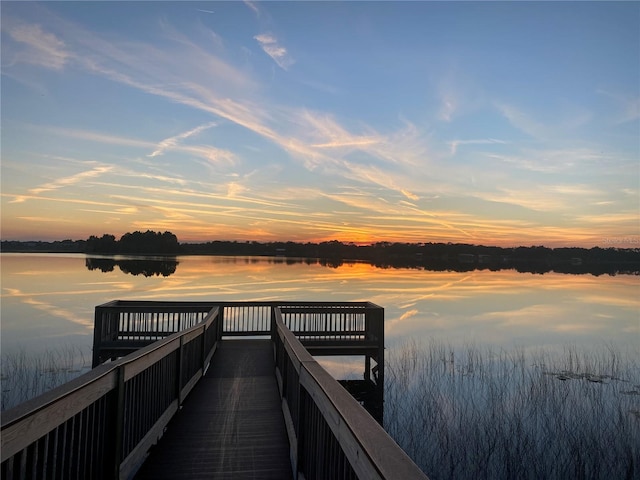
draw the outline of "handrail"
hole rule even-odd
[[[147,314],[147,335],[169,315],[174,320],[182,314],[204,316],[198,323],[176,333],[166,332],[165,336],[116,361],[101,365],[84,375],[39,397],[2,413],[2,478],[129,478],[139,467],[151,445],[156,442],[185,397],[204,373],[222,335],[270,333],[276,353],[276,374],[283,398],[283,409],[289,435],[294,473],[303,472],[306,478],[391,478],[399,473],[410,478],[426,478],[348,392],[314,361],[310,352],[321,355],[351,347],[366,356],[365,378],[382,387],[384,366],[384,317],[382,308],[369,302],[154,302],[115,301],[95,308],[116,327],[109,334],[119,331],[122,312]],[[328,443],[319,445],[320,437]],[[377,365],[370,369],[372,359]]]
[[[185,397],[204,373],[216,348],[218,339],[219,308],[212,308],[200,323],[149,345],[115,362],[103,365],[53,390],[2,413],[1,424],[1,444],[2,478],[99,478],[129,478],[141,464],[149,448],[162,434],[165,427]]]
[[[295,478],[302,477],[308,480],[330,478],[390,479],[395,478],[429,480],[426,476],[384,430],[344,388],[319,365],[292,332],[284,324],[280,309],[275,308],[276,331],[273,338],[276,361],[276,374],[283,401],[282,405],[290,446],[290,457]]]
[[[374,312],[383,310],[372,302],[316,302],[298,301],[280,302],[276,301],[252,302],[231,301],[225,302],[169,302],[116,300],[96,307],[94,335],[93,368],[109,358],[116,359],[152,342],[193,325],[213,307],[218,305],[220,318],[219,324],[220,336],[270,336],[274,328],[272,312],[275,307],[281,307],[286,314],[285,322],[295,333],[311,345],[313,341],[329,339],[358,342],[370,342],[371,346],[383,344],[384,332],[383,319],[375,318]],[[320,319],[324,319],[319,329]]]
[[[95,307],[93,353],[92,367],[96,367],[101,363],[109,358],[121,357],[150,343],[191,327],[201,322],[215,306],[210,302],[163,302],[119,300],[115,300]]]

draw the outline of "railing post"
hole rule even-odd
[[[100,308],[96,307],[94,315],[94,337],[93,341],[92,364],[92,368],[96,368],[100,363],[100,349],[103,326],[102,316],[104,311]]]
[[[369,307],[365,307],[365,339],[370,340],[374,339],[375,335],[374,328],[374,320],[372,316],[373,309]]]
[[[306,401],[307,403],[306,395],[303,395],[303,388],[300,381],[300,377],[298,377],[297,393],[298,397],[297,406],[297,427],[296,436],[297,440],[296,459],[296,472],[294,472],[295,478],[298,478],[298,472],[304,472],[306,465],[305,451],[306,445],[305,438],[308,420],[303,413],[306,412]],[[302,375],[302,367],[299,374]]]
[[[219,318],[218,333],[218,339],[221,339],[223,335],[224,331],[224,312],[225,308],[223,304],[219,305],[219,313],[218,320]]]
[[[177,373],[176,377],[177,383],[177,388],[176,397],[178,400],[178,406],[182,405],[182,382],[183,378],[182,377],[183,355],[184,337],[180,335],[180,341],[177,358]]]
[[[376,418],[381,425],[383,424],[383,415],[384,409],[383,405],[384,399],[384,383],[385,379],[384,372],[385,365],[384,328],[384,308],[376,308],[371,310],[372,317],[375,327],[378,350],[376,361],[375,383],[376,383],[376,404],[380,405],[379,418]]]
[[[276,308],[279,308],[274,305],[272,305],[270,311],[270,323],[271,339],[274,344],[277,336],[276,319]]]
[[[366,381],[371,381],[371,358],[369,355],[365,355],[365,368],[364,377]]]
[[[124,436],[124,420],[125,398],[125,368],[124,365],[117,367],[116,405],[115,432],[114,444],[114,461],[112,473],[112,479],[119,479],[120,473],[120,465],[122,461],[122,455]]]
[[[203,325],[202,340],[201,357],[202,373],[204,376],[206,364],[205,366],[205,364],[207,356],[207,330],[206,325]]]

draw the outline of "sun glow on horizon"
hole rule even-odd
[[[606,3],[434,2],[259,3],[216,2],[210,15],[191,2],[30,3],[2,2],[1,240],[77,240],[108,233],[118,236],[136,230],[172,231],[183,242],[199,243],[216,240],[320,242],[333,240],[364,245],[378,242],[461,243],[509,247],[530,245],[635,248],[640,247],[640,7],[637,2]]]

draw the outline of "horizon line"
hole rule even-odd
[[[545,248],[550,249],[577,248],[587,250],[595,248],[606,249],[614,248],[620,250],[636,250],[640,249],[640,237],[627,236],[627,237],[605,238],[604,244],[608,246],[595,245],[587,247],[570,244],[559,246],[549,246],[542,244],[515,244],[506,246],[491,244],[481,244],[461,242],[428,241],[422,242],[392,241],[383,240],[372,242],[361,242],[345,241],[334,239],[330,240],[314,241],[272,240],[267,241],[261,240],[241,240],[219,239],[195,241],[182,241],[178,240],[178,245],[198,245],[216,242],[238,243],[242,244],[253,243],[262,244],[291,243],[301,245],[317,245],[335,242],[348,246],[365,247],[375,246],[379,244],[423,246],[428,245],[445,245],[449,246],[462,245],[466,245],[474,247],[482,247],[508,249],[523,248]],[[82,242],[88,239],[73,239],[67,238],[62,240],[55,240],[33,239],[26,240],[8,239],[0,239],[1,243],[8,242],[31,243],[37,242],[42,243]],[[624,248],[618,245],[629,245]],[[119,241],[117,237],[115,241]]]

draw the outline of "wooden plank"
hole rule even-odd
[[[385,479],[396,478],[429,480],[426,476],[373,418],[361,407],[356,400],[317,363],[304,362],[305,371],[300,377],[301,383],[315,401],[359,477],[368,479],[379,478]]]
[[[221,334],[226,337],[229,336],[269,336],[272,332],[269,330],[257,330],[237,331],[239,330],[231,331],[225,331]]]
[[[162,341],[157,342],[137,351],[134,358],[128,358],[127,362],[124,366],[125,370],[125,381],[127,381],[139,373],[145,370],[165,357],[172,352],[176,350],[180,347],[180,336],[170,337]]]
[[[1,443],[1,458],[2,462],[28,446],[32,443],[81,411],[111,390],[115,388],[116,382],[115,368],[104,375],[98,377],[82,388],[69,391],[63,395],[54,395],[59,392],[49,392],[55,396],[51,402],[46,402],[46,394],[39,398],[44,397],[45,401],[43,406],[24,421],[17,422],[2,428]]]
[[[143,438],[127,457],[120,465],[120,478],[130,478],[140,468],[148,454],[149,449],[163,436],[164,428],[179,409],[178,400],[174,400]]]
[[[198,324],[198,328],[191,331],[187,331],[183,336],[183,344],[186,344],[198,337],[204,334],[203,326]]]
[[[136,477],[140,479],[220,478],[261,478],[283,479],[292,478],[289,454],[289,446],[274,369],[271,340],[223,340],[218,343],[218,348],[207,373],[194,388],[181,409],[170,423],[164,436],[153,450]]]
[[[361,356],[368,355],[377,357],[379,351],[378,351],[377,347],[363,346],[354,345],[348,346],[327,346],[309,345],[305,347],[313,356],[347,356],[352,355]]]
[[[285,327],[278,312],[276,316],[277,317],[280,328],[278,328],[278,334],[284,345],[285,354],[291,359],[294,367],[299,374],[301,366],[300,365],[302,361],[309,360],[313,360],[311,354],[303,347],[301,343],[297,341],[293,333],[289,329]]]
[[[199,369],[192,377],[182,389],[180,393],[180,398],[186,398],[191,391],[202,377],[202,369]]]
[[[136,300],[114,300],[98,306],[95,308],[102,308],[116,310],[136,311],[137,308],[144,312],[153,310],[158,311],[167,311],[171,309],[178,311],[208,311],[220,303],[205,301],[158,301]]]
[[[361,315],[366,314],[368,310],[367,307],[361,306],[355,306],[341,305],[337,306],[325,305],[323,306],[282,306],[280,309],[284,315],[296,313],[316,313],[323,314],[328,316],[339,313],[344,314],[357,314]]]
[[[336,329],[332,330],[297,330],[293,330],[294,335],[299,336],[310,336],[327,337],[327,338],[339,336],[350,336],[359,337],[364,339],[365,330],[340,330]]]
[[[286,399],[282,399],[282,409],[287,433],[290,447],[289,452],[290,460],[293,472],[298,472],[298,440],[296,436],[292,417]]]
[[[144,347],[159,340],[160,339],[138,339],[134,340],[122,339],[121,340],[105,341],[100,344],[99,349],[106,351],[111,350],[118,351],[116,350],[135,349],[139,349]]]

